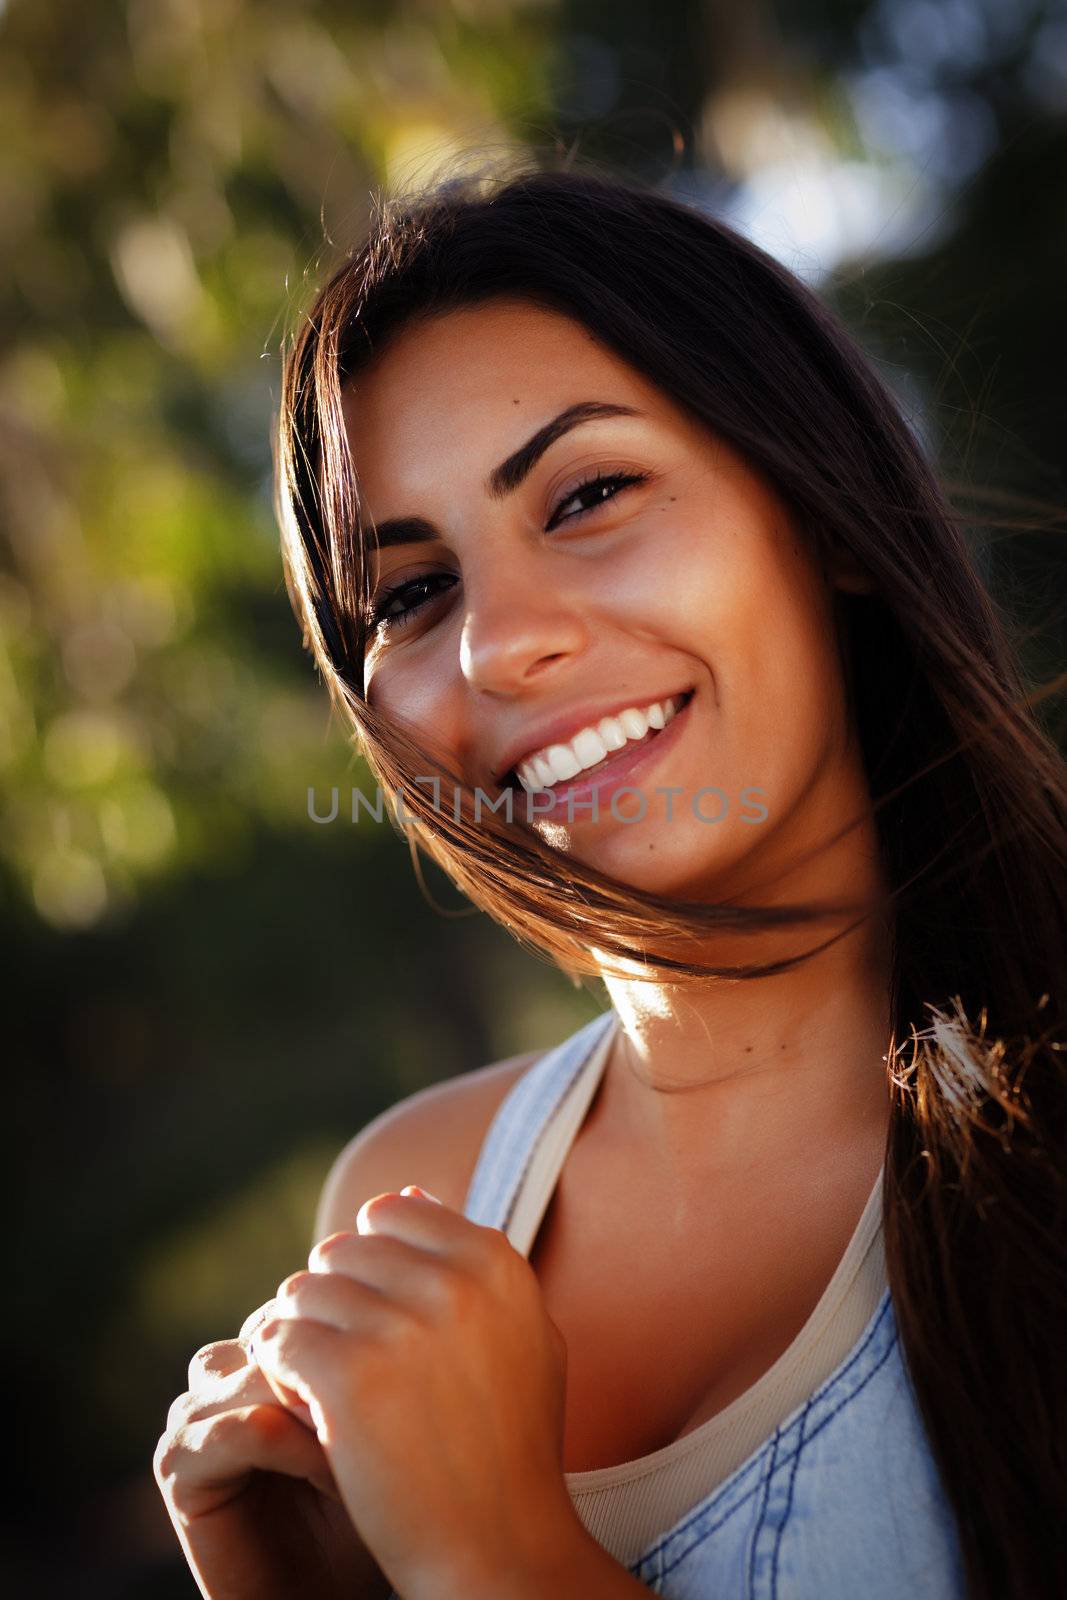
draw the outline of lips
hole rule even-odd
[[[641,770],[652,757],[647,754],[648,748],[658,741],[666,741],[666,747],[673,746],[686,725],[688,709],[696,690],[688,690],[681,698],[679,709],[662,730],[650,729],[642,739],[628,742],[622,749],[611,753],[597,766],[584,769],[572,778],[559,780],[553,785],[533,791],[524,791],[514,774],[508,776],[514,779],[510,786],[520,794],[551,795],[555,801],[565,801],[569,793],[578,798],[597,790],[605,800],[637,770]],[[551,812],[540,814],[551,816]]]
[[[501,772],[494,780],[502,788],[511,788],[525,793],[518,779],[517,767],[520,761],[528,759],[534,752],[554,743],[568,743],[583,727],[594,727],[606,716],[616,716],[629,705],[643,706],[646,702],[631,700],[616,702],[615,707],[588,713],[585,720],[573,722],[568,729],[559,728],[558,722],[556,729],[546,732],[540,745],[532,745],[524,749],[511,766]],[[679,702],[676,715],[685,709],[694,692],[692,687],[661,696],[660,705],[673,698]],[[630,741],[617,752],[610,752],[601,764],[606,767],[611,759],[623,756],[630,750],[641,748],[648,735],[640,741]],[[600,765],[595,768],[583,769],[571,779],[556,781],[579,784],[588,773],[600,772]]]

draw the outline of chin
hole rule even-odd
[[[595,828],[571,835],[563,828],[542,831],[546,842],[576,860],[634,889],[676,899],[713,903],[726,891],[726,884],[751,848],[739,848],[737,839],[724,835],[716,846],[701,837],[699,857],[692,838],[668,839],[661,826],[654,834],[622,828],[613,830],[611,836],[597,839]]]

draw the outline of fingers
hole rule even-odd
[[[264,1403],[285,1405],[303,1425],[315,1432],[315,1425],[309,1407],[296,1396],[281,1393],[270,1384],[255,1361],[249,1347],[231,1339],[210,1344],[197,1351],[189,1364],[188,1391],[172,1403],[171,1415],[189,1420],[204,1418],[233,1407]]]
[[[387,1189],[365,1201],[355,1215],[355,1231],[360,1238],[381,1237],[418,1248],[428,1259],[441,1258],[478,1275],[497,1275],[508,1270],[507,1258],[522,1259],[501,1230],[472,1221],[459,1211],[454,1211],[432,1195]]]
[[[331,1235],[316,1244],[308,1257],[309,1271],[316,1274],[335,1273],[345,1274],[370,1288],[389,1295],[401,1295],[416,1275],[427,1270],[437,1270],[440,1259],[405,1241],[384,1235],[366,1235],[344,1232]],[[295,1273],[279,1287],[279,1294],[300,1275]]]
[[[338,1326],[366,1332],[381,1329],[390,1306],[430,1320],[452,1307],[458,1294],[465,1292],[473,1275],[464,1264],[453,1257],[434,1254],[388,1236],[339,1233],[320,1241],[309,1255],[309,1272],[294,1273],[279,1286],[278,1301],[279,1315],[310,1317]],[[379,1297],[374,1301],[356,1300],[343,1290],[345,1280],[354,1281]]]
[[[359,1235],[382,1234],[404,1239],[428,1249],[444,1249],[462,1239],[467,1231],[476,1226],[439,1202],[410,1186],[406,1191],[386,1191],[370,1198],[360,1207],[355,1220],[355,1230]]]
[[[258,1329],[267,1318],[275,1314],[275,1301],[273,1297],[250,1313],[243,1323],[237,1337],[237,1342],[245,1347],[246,1355],[250,1353],[251,1340]]]
[[[204,1419],[225,1410],[265,1403],[275,1403],[275,1398],[264,1375],[254,1362],[244,1361],[241,1367],[227,1373],[217,1373],[201,1376],[200,1381],[172,1402],[167,1419],[167,1428],[176,1427],[188,1422]]]
[[[185,1517],[194,1517],[220,1504],[220,1493],[230,1498],[241,1492],[251,1472],[258,1469],[309,1481],[321,1492],[340,1503],[341,1498],[321,1446],[315,1436],[285,1410],[272,1402],[221,1410],[206,1417],[191,1418],[170,1426],[160,1440],[152,1463],[156,1481],[170,1504]]]
[[[202,1347],[194,1354],[189,1363],[187,1381],[190,1391],[208,1387],[218,1378],[239,1370],[248,1364],[248,1353],[238,1340],[223,1340],[210,1343]]]

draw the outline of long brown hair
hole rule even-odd
[[[515,166],[454,179],[414,199],[376,199],[368,235],[320,291],[287,348],[277,447],[277,496],[286,586],[306,644],[381,787],[404,802],[409,840],[526,947],[577,975],[602,971],[593,948],[667,983],[765,975],[813,955],[811,947],[784,962],[713,967],[687,958],[701,934],[811,923],[840,907],[699,905],[632,889],[552,849],[533,831],[481,806],[430,739],[384,721],[366,701],[363,663],[369,635],[369,560],[341,409],[342,385],[409,321],[508,294],[566,314],[734,447],[778,492],[819,554],[844,553],[869,578],[870,591],[839,599],[845,667],[893,908],[891,1103],[883,1197],[890,1288],[908,1370],[955,1517],[973,1600],[1026,1600],[1067,1593],[1067,1413],[1063,1342],[1067,1326],[1067,1237],[1063,983],[1067,951],[1067,781],[1064,762],[1027,697],[1007,617],[982,585],[960,514],[872,364],[818,297],[776,261],[716,218],[634,181],[524,159]],[[444,805],[423,783],[433,773],[464,799]]]

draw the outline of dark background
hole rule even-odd
[[[2,1326],[9,1466],[0,1572],[21,1596],[191,1600],[195,1593],[151,1475],[151,1454],[194,1349],[238,1326],[306,1258],[320,1183],[339,1147],[378,1111],[422,1085],[522,1049],[553,1044],[593,1014],[596,1002],[479,915],[443,915],[420,894],[405,847],[388,826],[343,821],[350,786],[370,782],[330,714],[287,607],[270,504],[268,440],[282,333],[327,265],[359,234],[372,188],[423,181],[443,162],[552,141],[710,207],[772,250],[836,306],[889,381],[951,484],[1024,496],[1046,526],[969,529],[999,601],[1022,632],[1028,672],[1047,679],[1064,666],[1063,460],[1067,211],[1067,15],[1062,5],[984,0],[657,1],[437,0],[433,4],[311,0],[0,0],[0,910],[5,978],[6,1234],[15,1258]],[[341,787],[341,819],[326,826],[308,819],[309,785],[325,811],[332,784]],[[463,911],[457,892],[427,867],[433,899]]]

